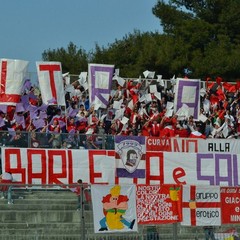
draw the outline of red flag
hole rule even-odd
[[[223,104],[223,108],[226,109],[228,105],[228,101],[225,100]]]
[[[219,86],[223,80],[221,77],[217,77],[216,80],[216,82]]]
[[[207,82],[207,88],[210,89],[214,86],[215,83],[214,82],[210,83]]]
[[[232,84],[225,82],[221,85],[225,88],[223,89],[225,89],[229,92],[235,92],[236,90],[236,86]]]
[[[226,110],[219,110],[218,116],[222,121],[224,119],[225,111]]]
[[[219,88],[216,93],[217,93],[219,100],[221,101],[226,99],[226,97],[224,93],[221,88]]]
[[[218,104],[219,100],[220,99],[216,96],[212,94],[210,97],[210,100],[211,104]]]
[[[136,94],[132,95],[133,103],[134,106],[138,101],[138,95],[134,95]]]
[[[207,77],[206,80],[206,86],[208,86],[208,82],[212,79],[209,77]]]
[[[240,88],[240,81],[237,81],[236,86],[236,90],[239,90]]]

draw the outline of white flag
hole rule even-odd
[[[100,106],[105,108],[108,104],[111,90],[112,81],[114,69],[114,65],[98,64],[89,64],[88,67],[88,74],[89,92],[89,96],[90,104],[96,100],[97,99],[102,105],[103,106]]]
[[[55,99],[57,105],[64,106],[66,105],[65,100],[64,88],[63,81],[61,63],[59,62],[36,62],[39,84],[41,90],[43,103],[47,104],[54,99]]]
[[[19,102],[20,102],[21,95],[21,91],[24,83],[24,79],[26,75],[28,65],[28,61],[19,60],[5,59],[0,59],[0,104],[9,105],[15,105]]]

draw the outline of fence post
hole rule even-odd
[[[177,234],[177,223],[174,223],[173,226],[173,240],[177,240],[178,239]]]
[[[82,229],[81,234],[81,238],[79,239],[84,240],[85,240],[85,224],[84,209],[84,188],[82,184],[81,187],[81,191],[80,195],[81,199],[80,198],[81,204],[81,231]]]

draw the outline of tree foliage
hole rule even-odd
[[[236,60],[240,49],[239,41],[240,39],[239,31],[240,23],[240,1],[236,0],[230,0],[226,2],[225,0],[171,0],[166,3],[166,1],[160,1],[153,7],[153,14],[161,19],[161,23],[164,31],[174,41],[174,45],[178,51],[178,57],[173,60],[171,69],[180,72],[182,68],[187,67],[191,69],[194,77],[204,77],[204,75],[221,75],[229,79],[236,78],[240,73],[240,61]]]
[[[45,61],[57,61],[61,62],[62,66],[62,71],[64,72],[68,72],[76,74],[80,73],[82,71],[87,71],[88,62],[89,60],[88,55],[85,50],[81,49],[83,48],[79,48],[73,43],[71,41],[65,50],[63,47],[56,49],[50,50],[52,49],[45,50],[42,55],[42,59]]]
[[[87,65],[89,62],[109,64],[114,64],[116,68],[120,68],[120,75],[124,77],[138,77],[144,70],[154,71],[158,74],[162,74],[166,78],[173,76],[182,76],[185,68],[190,69],[192,73],[190,77],[197,78],[205,78],[206,75],[212,77],[221,75],[222,77],[230,80],[239,78],[240,74],[240,63],[239,59],[240,49],[240,0],[158,0],[152,11],[155,16],[159,19],[163,29],[163,33],[154,32],[148,32],[142,33],[137,30],[110,44],[106,47],[100,47],[97,43],[92,53],[86,53],[82,48],[78,49],[71,41],[66,50],[63,48],[44,51],[43,55],[43,60],[54,61],[62,61],[63,71],[68,71],[72,73],[77,73],[87,70]]]
[[[97,62],[115,64],[115,67],[120,69],[120,75],[126,77],[137,77],[142,74],[144,70],[154,71],[159,68],[159,71],[167,73],[166,69],[164,69],[164,65],[159,60],[159,55],[161,50],[161,46],[164,37],[156,33],[144,33],[142,35],[139,31],[135,30],[134,33],[126,35],[122,40],[115,40],[115,42],[111,44],[107,47],[102,47],[96,46],[92,59],[93,62]]]

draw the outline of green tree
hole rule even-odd
[[[65,50],[63,47],[56,49],[50,50],[52,49],[45,50],[42,55],[43,62],[44,61],[57,61],[61,62],[62,66],[62,73],[69,72],[72,74],[78,74],[83,71],[87,71],[89,56],[86,52],[86,51],[81,48],[79,48],[74,44],[71,41]]]
[[[239,32],[240,22],[240,0],[230,0],[226,2],[225,0],[171,0],[167,1],[160,1],[153,7],[153,14],[161,20],[161,24],[164,32],[171,39],[175,53],[174,60],[170,63],[170,70],[180,74],[185,67],[190,68],[193,72],[193,77],[203,77],[207,74],[212,75],[221,75],[227,78],[236,78],[240,73],[240,62],[237,58],[240,48],[240,36]]]
[[[101,47],[97,45],[96,46],[91,58],[93,62],[102,63],[115,64],[115,68],[120,68],[120,75],[123,77],[135,78],[142,74],[144,70],[154,71],[163,74],[168,72],[165,64],[159,58],[160,53],[162,48],[165,43],[164,40],[164,36],[157,33],[148,32],[142,33],[136,29],[134,32],[124,36],[122,40],[117,40],[113,43],[108,45],[108,47]]]

